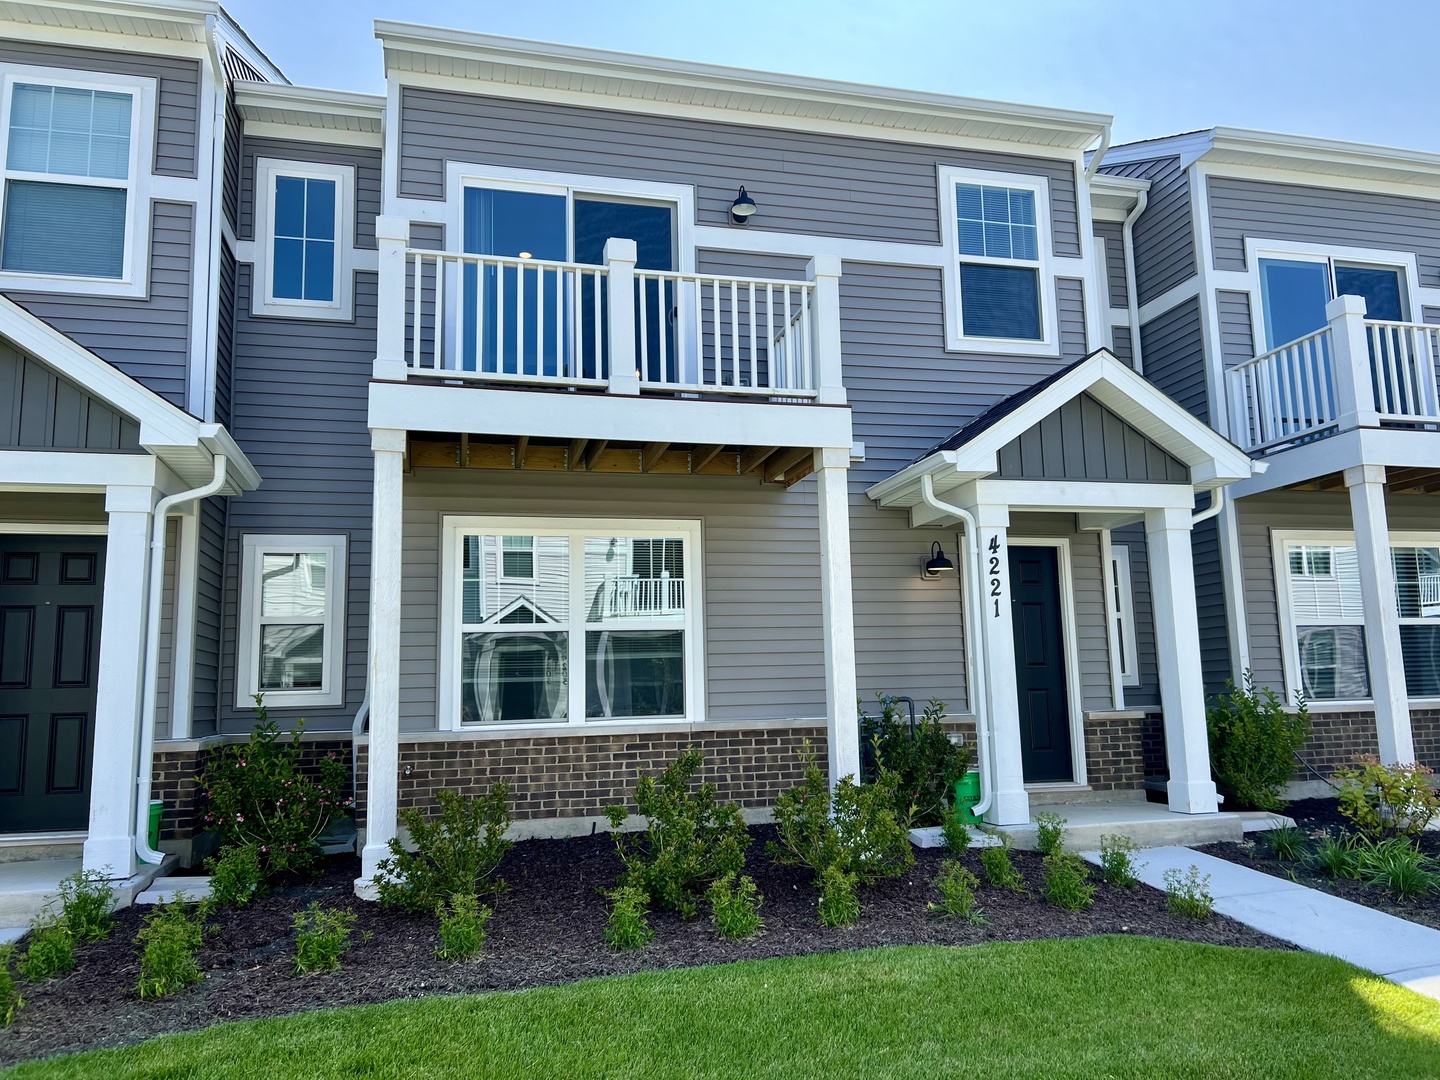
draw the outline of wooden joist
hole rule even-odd
[[[777,453],[766,462],[764,470],[764,478],[766,482],[778,482],[784,480],[788,472],[809,458],[813,458],[813,452],[810,448],[801,447]]]
[[[747,474],[755,470],[765,462],[778,448],[770,445],[770,447],[753,447],[741,452],[740,457],[739,471],[743,474]]]
[[[514,468],[518,470],[523,469],[530,440],[528,436],[519,436],[516,441],[514,459]]]
[[[722,445],[701,445],[693,448],[691,452],[690,471],[694,473],[699,473],[717,457],[724,449]]]
[[[593,471],[596,463],[605,450],[608,445],[608,440],[598,440],[593,442],[585,459],[585,469],[588,471]]]
[[[669,443],[653,442],[645,445],[641,454],[641,472],[650,472],[669,448]]]
[[[581,467],[584,452],[589,439],[572,439],[569,445],[567,455],[567,467],[571,470]]]

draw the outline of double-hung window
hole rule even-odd
[[[38,69],[10,68],[3,79],[3,199],[0,203],[0,277],[15,288],[143,296],[150,138],[154,80]]]
[[[696,522],[627,520],[570,522],[512,519],[449,518],[445,526],[445,572],[442,587],[442,718],[445,725],[581,725],[594,722],[695,719],[699,697],[700,665],[698,572],[699,526]]]
[[[259,159],[256,164],[256,265],[252,307],[254,314],[309,318],[349,319],[352,313],[354,222],[354,170],[352,166]]]
[[[1353,539],[1338,537],[1306,536],[1280,539],[1281,581],[1292,641],[1292,687],[1311,701],[1357,701],[1369,699],[1371,695],[1364,636],[1364,615],[1357,554]]]
[[[1440,537],[1417,543],[1397,538],[1392,541],[1391,555],[1395,574],[1402,654],[1407,692],[1410,698],[1440,699]]]
[[[345,647],[344,612],[347,543],[344,536],[268,536],[251,534],[244,538],[236,688],[236,707],[251,707],[254,697],[261,694],[269,707],[331,706],[344,704],[343,668]]]

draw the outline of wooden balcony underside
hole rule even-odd
[[[1428,468],[1392,468],[1386,470],[1386,490],[1393,494],[1440,494],[1440,470]],[[1337,471],[1291,486],[1291,490],[1320,491],[1346,491],[1343,472]]]

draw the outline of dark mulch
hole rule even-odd
[[[1300,861],[1286,861],[1273,858],[1259,834],[1253,834],[1249,843],[1216,843],[1196,848],[1211,855],[1279,877],[1294,880],[1309,887],[1433,928],[1440,929],[1440,893],[1402,903],[1393,899],[1383,888],[1353,880],[1332,878]],[[1324,833],[1337,835],[1351,831],[1348,820],[1340,813],[1337,799],[1320,798],[1300,800],[1288,804],[1283,812],[1295,820],[1297,826],[1311,836],[1312,843]],[[1433,858],[1440,859],[1440,833],[1426,832],[1419,840],[1420,849]]]
[[[320,879],[277,890],[244,910],[221,913],[202,954],[205,980],[171,999],[141,1002],[135,992],[139,958],[133,942],[144,909],[119,912],[116,931],[107,942],[81,948],[77,970],[47,985],[24,988],[29,1003],[9,1029],[0,1029],[0,1064],[59,1051],[129,1044],[163,1033],[196,1029],[219,1022],[433,994],[526,988],[606,975],[751,959],[900,944],[963,944],[1128,933],[1227,945],[1278,948],[1290,947],[1220,915],[1198,922],[1167,913],[1163,894],[1145,886],[1129,889],[1101,884],[1092,910],[1075,914],[1051,907],[1040,898],[1041,866],[1037,854],[1014,854],[1031,892],[1025,896],[981,886],[981,904],[990,921],[982,927],[932,916],[925,906],[939,896],[932,884],[943,854],[922,850],[911,873],[862,891],[863,915],[856,927],[828,930],[817,923],[816,896],[806,871],[772,865],[763,852],[772,827],[753,828],[747,868],[763,893],[764,931],[748,942],[720,940],[704,916],[686,922],[668,911],[651,915],[656,939],[643,950],[616,954],[601,939],[607,913],[598,890],[612,886],[621,866],[608,835],[518,843],[499,871],[510,887],[497,906],[483,954],[474,962],[455,965],[435,960],[435,922],[385,911],[352,895],[359,862],[353,857],[329,859]],[[355,943],[339,971],[302,978],[292,974],[291,916],[313,900],[356,911]],[[972,852],[965,861],[979,875],[979,858]]]

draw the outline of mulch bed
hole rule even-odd
[[[1244,843],[1223,842],[1197,847],[1199,851],[1278,877],[1294,880],[1303,885],[1433,928],[1440,929],[1440,895],[1435,894],[1401,903],[1380,887],[1348,879],[1332,878],[1300,862],[1275,859],[1262,841],[1257,842],[1252,839]],[[1350,831],[1348,821],[1339,812],[1336,799],[1306,799],[1289,803],[1283,813],[1295,820],[1297,826],[1316,840],[1325,833],[1336,834]],[[1426,832],[1419,840],[1420,849],[1433,858],[1440,859],[1440,833]]]
[[[615,953],[602,942],[606,913],[599,890],[613,886],[621,866],[608,835],[522,842],[509,853],[499,872],[511,887],[498,902],[484,951],[476,961],[454,965],[435,960],[435,921],[387,912],[352,895],[360,864],[353,856],[329,859],[320,879],[279,888],[245,909],[221,913],[201,955],[205,980],[170,999],[142,1001],[137,997],[138,955],[133,941],[146,908],[121,911],[110,940],[80,948],[75,971],[46,985],[23,987],[28,1003],[9,1029],[0,1029],[0,1064],[57,1052],[129,1044],[164,1033],[198,1029],[219,1022],[436,994],[536,987],[600,976],[723,962],[901,944],[964,944],[1126,933],[1235,946],[1291,947],[1221,916],[1195,921],[1167,913],[1163,894],[1144,886],[1126,889],[1101,883],[1091,910],[1073,914],[1050,906],[1040,897],[1041,865],[1038,854],[1014,853],[1031,893],[1023,896],[981,885],[980,901],[989,923],[978,926],[933,916],[925,906],[939,895],[932,884],[943,856],[938,850],[919,851],[912,872],[861,891],[863,914],[855,927],[831,929],[818,925],[815,892],[806,871],[772,865],[763,849],[774,828],[754,827],[747,867],[763,894],[764,930],[749,941],[719,939],[704,915],[688,922],[669,912],[653,912],[654,942],[637,952]],[[292,915],[314,900],[356,911],[354,945],[339,971],[303,977],[292,975]],[[966,864],[980,876],[979,858],[971,851]]]

